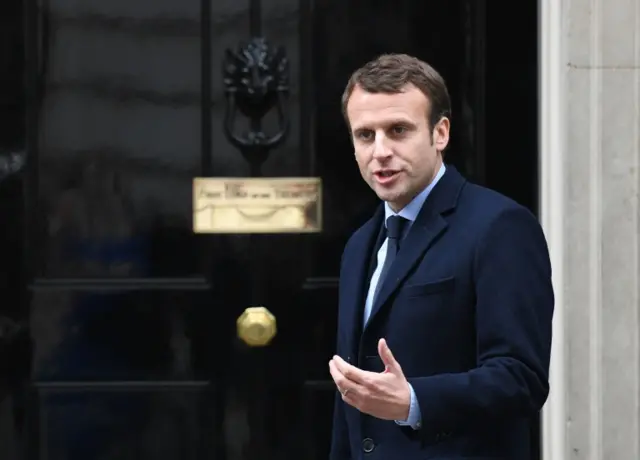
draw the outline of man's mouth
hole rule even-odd
[[[391,177],[398,173],[398,171],[390,170],[385,170],[381,171],[378,171],[374,173],[377,176],[381,178],[386,178]]]
[[[374,172],[374,176],[376,181],[379,185],[389,186],[395,183],[397,178],[399,175],[400,171],[394,170],[382,170]]]

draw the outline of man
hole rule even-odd
[[[442,162],[450,131],[450,99],[443,79],[431,66],[407,55],[383,55],[353,73],[343,96],[343,107],[362,177],[383,202],[372,218],[355,232],[346,245],[341,264],[337,353],[328,365],[337,390],[330,460],[378,459],[383,460],[438,459],[531,460],[532,444],[539,441],[530,435],[547,395],[554,297],[548,251],[542,230],[532,213],[505,196],[466,181],[453,167]]]

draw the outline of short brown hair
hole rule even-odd
[[[350,96],[357,85],[365,91],[372,93],[386,93],[391,94],[400,93],[407,84],[412,84],[422,92],[430,102],[430,113],[426,114],[430,129],[433,129],[440,119],[444,117],[451,118],[451,106],[449,94],[444,79],[433,67],[415,57],[404,54],[384,54],[367,63],[353,73],[348,82],[342,97],[342,107],[343,115],[348,126],[347,106]]]

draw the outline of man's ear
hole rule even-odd
[[[434,127],[432,136],[433,140],[433,144],[435,145],[437,151],[441,152],[445,150],[449,142],[450,126],[450,120],[446,117],[442,117]]]

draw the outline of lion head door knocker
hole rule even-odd
[[[288,134],[290,121],[286,108],[286,102],[289,92],[289,63],[283,47],[272,48],[264,38],[253,38],[249,44],[239,47],[235,50],[227,49],[223,69],[225,90],[227,102],[224,124],[225,134],[231,143],[239,149],[250,164],[258,168],[267,158],[270,150],[282,143]],[[278,128],[276,132],[269,135],[262,130],[262,118],[275,107],[277,111],[278,121]],[[250,127],[248,132],[241,134],[237,133],[237,112],[248,118]]]

